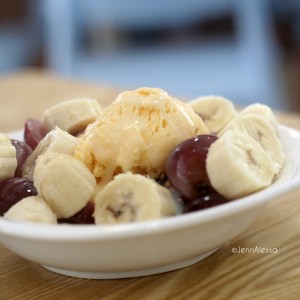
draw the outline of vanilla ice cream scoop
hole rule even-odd
[[[101,185],[103,185],[110,181],[116,174],[127,172],[142,174],[146,174],[153,178],[159,177],[165,170],[165,161],[170,151],[179,143],[191,137],[201,134],[207,134],[208,130],[201,119],[192,109],[189,105],[174,98],[169,96],[165,91],[155,88],[141,88],[136,90],[123,92],[116,99],[109,107],[103,109],[100,115],[96,121],[88,127],[86,131],[80,139],[74,154],[74,156],[85,164],[93,173]]]

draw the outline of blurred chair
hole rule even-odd
[[[38,54],[40,47],[40,37],[38,13],[38,3],[33,0],[26,0],[25,3],[26,10],[25,17],[18,21],[10,22],[1,22],[0,27],[0,73],[4,73],[25,67],[31,65]]]
[[[61,74],[131,88],[142,86],[151,86],[160,87],[174,95],[183,96],[187,99],[206,94],[218,94],[227,97],[240,104],[246,104],[254,102],[262,102],[277,108],[286,108],[280,73],[280,59],[276,41],[273,37],[269,0],[242,1],[238,0],[212,0],[208,1],[190,0],[170,0],[158,1],[126,0],[122,1],[106,0],[99,1],[89,0],[42,0],[42,15],[44,30],[46,63],[49,69]],[[212,18],[228,12],[233,15],[236,26],[236,33],[234,41],[223,38],[209,42],[198,41],[184,45],[147,45],[147,47],[120,47],[114,38],[114,28],[128,29],[132,28],[147,29],[171,28],[175,30],[196,20]],[[83,48],[83,31],[94,26],[100,29],[106,46],[94,52]]]

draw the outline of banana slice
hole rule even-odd
[[[101,108],[97,100],[84,98],[82,99],[76,99],[62,102],[44,111],[42,118],[42,122],[48,130],[52,130],[57,126],[73,135],[84,131],[88,124],[94,122],[99,115],[101,110]]]
[[[75,149],[78,143],[78,138],[75,137],[57,127],[54,130],[50,131],[38,145],[35,149],[30,155],[25,162],[23,169],[22,177],[32,180],[37,158],[41,155],[49,152],[66,154],[73,155]]]
[[[31,196],[23,199],[14,205],[5,213],[4,217],[11,220],[20,221],[24,221],[36,223],[57,224],[57,220],[56,216],[47,204],[41,197],[37,196]]]
[[[204,96],[196,99],[191,102],[190,103],[194,111],[200,116],[207,127],[209,131],[218,133],[236,114],[235,108],[232,102],[224,97],[216,96]]]
[[[115,176],[115,178],[102,189],[95,198],[95,207],[94,216],[96,224],[111,223],[118,223],[133,222],[151,220],[174,215],[180,213],[181,209],[179,204],[173,197],[171,193],[167,188],[163,187],[151,179],[141,175],[128,173]]]
[[[246,113],[247,114],[242,114],[233,119],[222,131],[219,136],[223,134],[228,130],[233,129],[242,130],[246,131],[248,135],[254,139],[267,153],[272,162],[271,167],[276,176],[280,171],[283,166],[285,159],[285,157],[280,140],[272,122],[270,123],[269,119],[262,116],[258,114]]]
[[[222,133],[217,141],[212,144],[207,155],[206,168],[209,179],[213,187],[222,195],[229,199],[235,199],[257,191],[271,184],[281,169],[284,162],[284,156],[280,142],[273,127],[259,115],[250,114],[235,118],[226,129]]]
[[[278,131],[279,124],[272,110],[269,106],[263,104],[257,103],[247,106],[245,109],[242,110],[240,114],[242,115],[249,114],[257,114],[261,116],[267,120],[273,127],[278,135]]]
[[[17,166],[16,150],[14,146],[11,143],[11,141],[9,137],[4,134],[0,133],[0,181],[13,177]]]
[[[96,185],[96,181],[94,177],[87,167],[71,156],[65,154],[51,153],[46,153],[38,157],[34,173],[34,183],[39,195],[46,201],[58,218],[67,218],[75,214],[85,206],[91,197],[94,191]]]

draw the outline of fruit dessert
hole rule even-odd
[[[12,140],[5,134],[0,134],[0,215],[11,220],[53,224],[110,224],[147,221],[210,208],[248,195],[271,185],[282,169],[285,159],[278,133],[278,123],[271,109],[267,106],[260,104],[253,104],[238,112],[231,101],[223,97],[211,96],[200,97],[189,103],[173,98],[164,91],[156,88],[142,88],[121,93],[110,106],[103,108],[94,99],[77,99],[65,101],[46,110],[40,120],[27,119],[24,129],[24,142]]]

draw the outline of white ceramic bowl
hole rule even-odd
[[[181,268],[196,263],[216,251],[220,246],[236,237],[243,232],[255,221],[263,206],[278,197],[300,187],[300,132],[286,127],[281,126],[280,131],[286,157],[286,164],[279,178],[269,187],[256,193],[220,206],[196,212],[158,220],[133,224],[96,226],[97,225],[40,225],[20,223],[0,218],[0,239],[2,244],[15,253],[27,259],[42,265],[48,269],[62,274],[84,278],[97,278],[102,279],[131,277],[155,274]],[[20,137],[20,132],[13,136]]]

